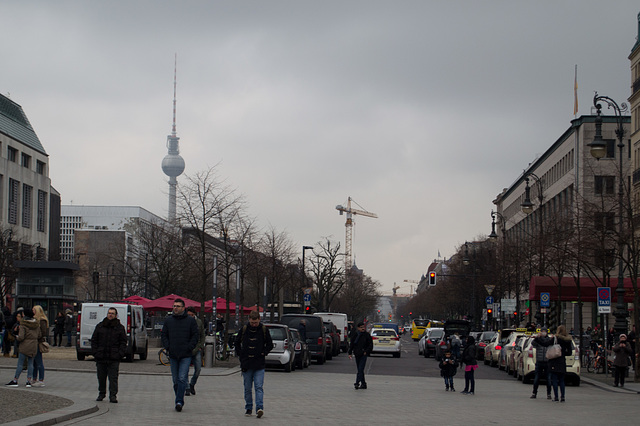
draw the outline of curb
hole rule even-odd
[[[617,388],[599,381],[592,379],[582,376],[581,381],[588,384],[592,386],[608,392],[627,394],[640,394],[640,392],[630,389],[617,387]]]
[[[57,424],[66,421],[81,417],[97,412],[99,408],[95,403],[81,402],[71,399],[74,403],[70,406],[59,409],[49,412],[3,424],[10,426],[48,426]]]

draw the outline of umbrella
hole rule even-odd
[[[148,302],[141,303],[144,309],[148,311],[171,311],[173,307],[174,300],[179,298],[184,301],[186,307],[193,306],[198,312],[200,308],[200,303],[190,299],[179,296],[174,294],[170,294]]]
[[[134,304],[139,305],[143,303],[149,302],[152,300],[137,295],[133,295],[124,299],[119,302],[120,303]]]

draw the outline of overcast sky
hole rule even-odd
[[[54,1],[0,1],[3,35],[0,41],[0,91],[22,106],[50,157],[50,176],[65,205],[138,205],[164,217],[167,213],[167,178],[160,169],[172,120],[174,55],[178,53],[177,132],[189,176],[218,164],[220,175],[248,198],[250,211],[262,225],[286,231],[298,246],[313,245],[327,236],[344,246],[345,220],[334,207],[352,197],[362,208],[378,214],[378,219],[355,216],[353,255],[357,265],[389,291],[396,281],[404,294],[411,289],[405,279],[418,280],[439,252],[448,259],[460,244],[490,232],[492,200],[568,128],[573,117],[574,67],[578,66],[579,115],[590,114],[594,90],[624,103],[630,94],[631,77],[628,57],[638,34],[639,2],[618,0],[480,1]]]

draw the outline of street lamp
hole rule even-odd
[[[614,110],[617,127],[615,133],[618,139],[619,156],[618,179],[618,218],[619,222],[618,249],[618,277],[616,289],[616,295],[617,299],[614,315],[616,319],[614,326],[616,337],[627,331],[627,323],[626,319],[628,314],[624,301],[624,282],[623,259],[624,243],[623,234],[624,230],[623,201],[623,193],[624,189],[623,182],[624,178],[623,171],[623,150],[625,146],[623,140],[625,132],[623,125],[623,112],[627,112],[627,106],[625,102],[619,106],[614,100],[606,96],[599,96],[596,91],[594,98],[594,105],[597,111],[597,116],[595,122],[595,136],[593,141],[589,145],[591,155],[598,160],[605,157],[607,150],[607,143],[603,140],[602,133],[601,101],[606,103],[608,108]]]
[[[477,275],[476,270],[476,256],[475,245],[471,243],[465,241],[465,251],[463,259],[463,265],[467,266],[473,263],[473,280],[471,296],[472,297],[471,302],[470,312],[471,320],[471,325],[472,329],[476,329],[474,327],[476,321],[475,308],[475,299],[476,279]],[[473,255],[471,260],[469,257],[468,246],[470,243],[473,247]]]
[[[531,189],[529,185],[529,178],[533,178],[537,188],[537,195],[539,207],[538,215],[539,223],[539,244],[540,248],[539,270],[539,275],[543,275],[545,272],[545,261],[544,250],[543,215],[544,211],[543,204],[544,199],[543,188],[543,183],[542,179],[532,172],[527,172],[525,175],[526,188],[525,186],[525,198],[521,205],[521,208],[524,213],[528,215],[533,212],[534,205],[531,199],[530,193]]]
[[[303,245],[302,250],[302,288],[304,289],[306,286],[306,281],[305,262],[305,251],[308,250],[312,250],[313,248],[314,247],[310,246]],[[306,301],[303,300],[303,304],[302,313],[306,312],[304,311],[304,305],[306,305]]]

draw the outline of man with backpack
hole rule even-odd
[[[260,324],[260,314],[256,311],[251,311],[249,315],[249,323],[241,328],[237,335],[235,343],[236,352],[239,356],[244,384],[245,410],[245,416],[251,416],[253,407],[252,388],[255,388],[256,410],[256,414],[259,419],[264,415],[263,394],[263,388],[265,369],[265,357],[273,348],[273,343],[270,334],[264,325]]]

